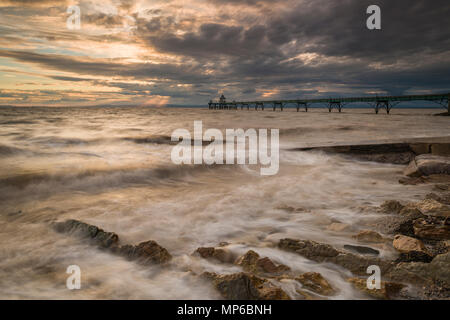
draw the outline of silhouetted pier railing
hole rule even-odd
[[[450,93],[445,94],[416,95],[394,96],[355,97],[339,98],[309,99],[287,100],[259,101],[239,101],[227,102],[223,94],[218,102],[210,101],[208,104],[209,109],[216,110],[230,110],[245,109],[249,110],[251,108],[264,110],[266,107],[273,108],[274,112],[278,108],[282,111],[287,106],[294,106],[297,110],[304,109],[307,113],[308,107],[314,104],[323,104],[330,112],[334,109],[337,109],[340,113],[345,105],[352,103],[366,103],[373,107],[378,115],[379,109],[385,109],[388,114],[393,107],[399,103],[403,102],[420,101],[424,101],[433,102],[439,104],[446,109],[450,114]]]

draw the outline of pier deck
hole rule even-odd
[[[227,102],[223,95],[218,102],[210,101],[208,104],[209,109],[218,110],[237,110],[240,106],[241,110],[245,108],[249,110],[251,108],[259,109],[263,110],[267,107],[272,107],[274,111],[278,108],[282,111],[288,105],[295,106],[298,112],[303,107],[307,113],[308,107],[314,104],[323,104],[330,112],[334,109],[337,109],[340,113],[345,105],[352,103],[366,103],[373,107],[378,115],[380,109],[385,109],[388,114],[394,106],[401,102],[422,101],[433,102],[439,104],[446,109],[450,114],[450,93],[444,94],[415,95],[395,96],[354,97],[334,98],[308,99],[284,100],[258,101],[239,101]]]

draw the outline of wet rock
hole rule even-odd
[[[206,272],[202,276],[207,279],[211,280],[214,286],[222,295],[225,299],[232,300],[290,300],[290,297],[280,288],[274,285],[267,280],[248,273],[238,273],[227,275],[220,275],[213,273]]]
[[[119,254],[125,257],[130,260],[136,260],[140,263],[145,264],[162,264],[170,261],[172,257],[167,250],[154,241],[147,241],[139,244],[135,246],[133,245],[125,245],[121,247],[118,251]]]
[[[450,158],[448,157],[439,156],[427,154],[423,154],[418,156],[413,159],[405,170],[403,174],[409,177],[414,177],[427,176],[435,174],[443,174],[450,175]]]
[[[326,279],[319,273],[313,272],[309,272],[301,275],[295,278],[295,280],[301,283],[303,287],[316,293],[320,295],[329,296],[335,294],[336,292]]]
[[[107,249],[112,253],[120,255],[132,260],[137,260],[141,263],[147,264],[150,263],[164,263],[170,260],[171,256],[166,249],[160,246],[154,241],[143,242],[136,246],[132,245],[127,245],[119,246],[119,238],[117,234],[111,232],[107,232],[95,226],[76,220],[71,219],[63,222],[55,223],[53,226],[57,232],[73,234],[88,239],[100,247]]]
[[[415,235],[420,238],[424,239],[435,240],[450,240],[450,222],[448,219],[441,217],[425,217],[427,218],[422,218],[415,220],[413,227]]]
[[[416,218],[420,217],[423,215],[421,211],[417,208],[416,203],[407,203],[398,213],[399,215],[404,216],[410,217],[415,219]]]
[[[407,253],[400,253],[399,257],[395,260],[395,263],[408,262],[419,262],[428,263],[432,261],[433,257],[428,254],[424,252],[418,251],[411,251]]]
[[[294,252],[311,260],[317,262],[327,262],[336,264],[345,268],[358,275],[366,275],[367,268],[371,265],[378,265],[383,273],[387,271],[393,266],[391,262],[382,260],[377,258],[367,257],[346,252],[342,252],[329,245],[315,242],[316,241],[305,240],[285,239],[281,239],[278,246],[281,249]]]
[[[308,240],[281,239],[278,245],[279,248],[294,252],[299,254],[311,260],[321,262],[328,258],[332,258],[339,255],[339,251],[331,246],[326,244],[322,244],[314,241]]]
[[[380,285],[380,289],[369,289],[367,285],[367,279],[354,278],[350,278],[346,280],[351,283],[356,289],[373,298],[383,300],[387,299],[391,299],[397,295],[405,286],[403,284],[392,282],[381,281]]]
[[[429,263],[416,262],[404,263],[399,263],[386,274],[392,280],[428,286],[433,284],[440,283],[444,286],[449,287],[450,285],[450,253],[446,253],[444,254],[438,255]]]
[[[399,201],[395,200],[388,200],[381,204],[380,208],[382,212],[390,214],[393,213],[398,214],[404,207]]]
[[[215,259],[221,262],[226,263],[232,263],[235,259],[234,255],[227,250],[226,249],[210,247],[202,247],[197,249],[193,254],[197,254],[203,258],[208,259]]]
[[[421,252],[428,254],[427,250],[425,246],[420,240],[410,237],[402,235],[396,235],[394,238],[393,245],[396,250],[402,253],[408,253],[412,251],[416,251]]]
[[[276,209],[285,211],[290,213],[299,212],[306,212],[309,210],[302,208],[298,208],[290,206],[285,205],[281,205],[281,206],[276,207]]]
[[[118,235],[112,232],[105,232],[104,230],[97,227],[74,219],[70,219],[63,222],[54,223],[53,227],[57,232],[64,233],[72,234],[76,235],[80,237],[89,239],[93,242],[100,247],[105,248],[110,248],[118,245],[119,238]]]
[[[417,209],[421,211],[424,215],[429,215],[445,217],[450,217],[450,206],[444,204],[437,201],[433,199],[426,199],[424,200],[419,202],[415,204],[414,204]]]
[[[335,223],[337,222],[330,224],[327,228],[328,231],[339,232],[349,231],[351,228],[351,226],[347,224],[343,223]]]
[[[344,245],[344,249],[361,254],[375,255],[375,256],[379,255],[380,252],[378,250],[368,247],[362,246],[348,245]]]
[[[380,243],[384,242],[384,240],[382,236],[378,233],[374,231],[370,230],[362,230],[357,234],[352,236],[352,238],[362,242],[373,243]]]
[[[448,143],[433,143],[431,146],[431,152],[433,155],[442,156],[446,156],[446,157],[450,156],[450,144]]]
[[[236,260],[236,264],[242,266],[245,271],[254,273],[259,274],[259,273],[264,274],[281,274],[285,272],[290,271],[290,268],[286,266],[281,264],[277,265],[271,261],[268,257],[260,258],[259,254],[252,250],[250,250],[245,254]]]
[[[448,185],[450,181],[450,175],[444,174],[432,174],[434,175],[415,177],[403,177],[399,179],[399,183],[406,185],[417,185],[427,183],[431,183],[444,184]]]
[[[430,193],[426,195],[425,199],[429,199],[434,200],[442,204],[449,205],[450,205],[450,193],[444,194],[439,195],[435,193]]]
[[[388,217],[384,217],[380,219],[375,223],[375,227],[382,232],[386,234],[402,234],[410,236],[414,236],[413,223],[417,219],[413,217],[399,216],[390,216]]]

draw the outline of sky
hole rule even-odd
[[[146,106],[183,105],[203,105],[223,93],[229,100],[264,100],[347,96],[419,94],[450,92],[450,4],[448,0],[277,0],[85,0],[75,1],[53,0],[0,0],[0,105],[43,106],[139,105]],[[370,30],[366,28],[367,6],[375,4],[381,8],[381,30]],[[67,10],[73,4],[80,8],[80,29],[68,28],[67,21],[71,15]]]

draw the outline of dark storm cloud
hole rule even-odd
[[[57,39],[67,39],[66,37],[83,37],[93,42],[103,40],[113,43],[137,43],[152,54],[156,51],[161,60],[157,63],[144,63],[135,61],[153,61],[144,54],[129,62],[119,59],[91,58],[61,54],[36,53],[31,50],[0,50],[0,56],[55,71],[70,72],[73,76],[48,76],[54,80],[74,82],[89,81],[95,84],[119,88],[123,95],[137,94],[148,91],[161,96],[169,96],[189,103],[194,101],[200,103],[222,91],[232,99],[260,98],[264,91],[277,91],[278,97],[320,96],[366,94],[376,92],[395,94],[418,91],[450,91],[450,30],[449,26],[450,6],[448,0],[380,0],[375,2],[370,0],[285,0],[281,1],[263,0],[210,0],[205,3],[216,5],[215,15],[209,16],[210,11],[202,12],[204,1],[190,3],[187,13],[183,15],[183,5],[176,1],[157,2],[149,9],[129,0],[118,2],[118,8],[123,9],[136,20],[134,31],[124,37],[119,34],[94,35],[58,33],[49,34]],[[119,10],[114,15],[98,12],[90,12],[83,17],[84,23],[107,27],[120,26],[125,18]],[[382,30],[371,31],[366,28],[366,8],[372,4],[380,5],[382,13]],[[128,79],[153,82],[149,85],[123,82]],[[110,77],[111,81],[94,81],[89,76]],[[143,8],[141,12],[134,11],[138,8]],[[123,78],[113,82],[112,78]]]

